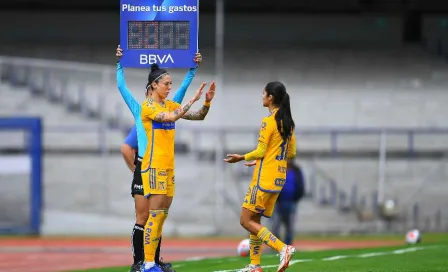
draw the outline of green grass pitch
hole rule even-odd
[[[320,272],[413,272],[444,272],[448,271],[448,243],[444,242],[438,243],[427,243],[411,246],[389,247],[351,250],[334,250],[307,252],[297,252],[292,259],[288,271],[291,272],[295,271]],[[179,272],[233,272],[243,267],[249,262],[249,258],[233,257],[228,258],[217,258],[189,261],[181,261],[173,263],[174,269]],[[266,255],[262,257],[263,272],[275,272],[279,261],[279,257],[275,255]],[[129,271],[129,267],[117,267],[115,268],[109,268],[85,270],[82,272],[122,272]]]

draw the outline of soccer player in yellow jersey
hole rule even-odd
[[[285,184],[286,176],[287,160],[296,156],[296,143],[294,133],[294,123],[291,113],[289,96],[284,85],[279,82],[271,82],[266,85],[262,97],[264,107],[268,107],[270,113],[268,117],[263,118],[261,126],[256,150],[243,155],[235,154],[228,154],[224,161],[231,163],[235,163],[244,160],[254,162],[246,163],[247,166],[255,166],[252,181],[243,203],[240,218],[240,223],[250,234],[250,255],[251,263],[240,271],[247,272],[262,272],[261,264],[262,243],[266,244],[273,249],[280,253],[280,264],[277,271],[282,272],[286,270],[290,260],[295,251],[293,246],[285,244],[271,233],[268,229],[261,224],[261,216],[271,217],[279,194]]]
[[[166,100],[172,85],[171,77],[167,71],[163,69],[158,69],[158,65],[152,65],[152,71],[148,77],[148,81],[147,88],[150,92],[150,96],[142,105],[141,119],[145,130],[148,141],[146,151],[141,163],[142,175],[143,189],[145,197],[149,198],[149,218],[145,226],[144,241],[144,248],[145,260],[142,271],[145,272],[163,272],[155,263],[155,255],[162,232],[163,225],[167,217],[169,208],[171,204],[175,191],[174,158],[175,122],[181,118],[189,120],[204,120],[209,110],[211,102],[215,93],[215,83],[212,82],[209,89],[206,94],[206,98],[202,108],[197,111],[190,111],[190,108],[194,102],[200,99],[205,83],[203,83],[192,99],[182,106],[170,100]]]

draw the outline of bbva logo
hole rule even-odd
[[[171,54],[160,55],[152,54],[147,55],[145,54],[141,54],[140,57],[140,64],[151,64],[158,63],[158,64],[173,63],[174,65],[174,61],[171,55]]]

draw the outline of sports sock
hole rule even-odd
[[[162,236],[160,236],[160,237],[157,249],[156,248],[155,259],[156,264],[160,264],[160,255],[162,240]]]
[[[283,242],[274,235],[265,227],[264,227],[258,232],[257,236],[262,242],[266,244],[273,249],[274,249],[280,253],[283,248],[285,245]]]
[[[143,225],[135,224],[133,228],[133,229],[131,237],[132,249],[133,254],[134,264],[136,264],[141,261],[143,261],[143,239],[144,227]]]
[[[262,241],[255,235],[250,234],[250,258],[251,262],[249,262],[253,265],[260,265],[261,261],[262,249]]]
[[[151,262],[155,262],[155,256],[156,252],[162,232],[164,222],[168,215],[168,210],[149,210],[149,218],[147,222],[145,227],[144,242],[144,250],[145,262],[149,263]]]

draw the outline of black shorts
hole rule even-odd
[[[136,164],[136,167],[134,171],[132,183],[131,188],[131,194],[133,198],[134,196],[135,195],[144,195],[143,190],[142,180],[141,175],[141,160],[138,160]]]

